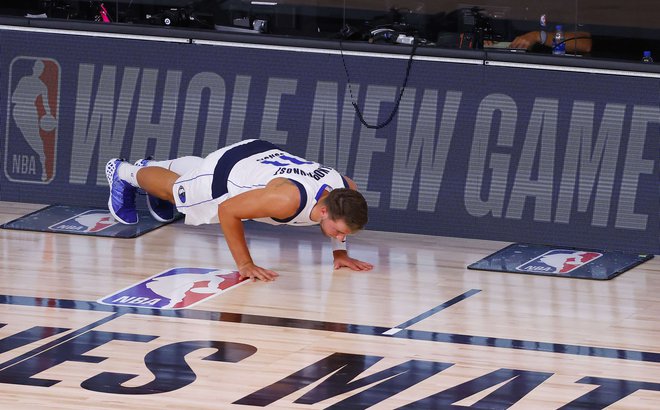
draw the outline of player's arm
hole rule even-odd
[[[544,34],[540,31],[530,31],[532,32],[525,33],[515,38],[511,43],[509,47],[511,48],[526,49],[532,49],[537,43],[550,48],[553,44],[554,32],[548,32]],[[591,52],[592,44],[591,34],[587,32],[565,32],[565,42],[567,52],[573,52],[575,51],[585,53]]]
[[[347,267],[355,271],[368,271],[373,269],[373,264],[349,257],[347,250],[347,237],[344,237],[343,241],[332,237],[334,268],[338,269],[342,267]],[[344,178],[348,184],[348,188],[355,190],[358,190],[357,185],[351,178],[344,176]]]
[[[346,176],[343,176],[344,180],[348,183],[348,188],[358,191],[357,185],[352,179]]]
[[[252,259],[246,242],[244,228],[242,220],[255,218],[272,217],[282,219],[288,218],[297,211],[300,201],[299,189],[288,180],[283,178],[278,178],[269,182],[264,188],[252,190],[238,195],[225,201],[218,206],[218,217],[228,246],[241,276],[268,281],[273,280],[278,276],[276,272],[257,266]]]

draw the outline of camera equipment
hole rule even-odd
[[[148,23],[156,25],[160,25],[170,27],[213,28],[213,15],[206,9],[202,7],[204,4],[200,2],[184,2],[179,2],[180,6],[162,6],[150,7],[148,12],[143,15]]]
[[[171,9],[164,10],[159,13],[152,15],[147,15],[147,21],[152,24],[167,26],[186,26],[190,24],[190,22],[195,20],[194,16],[185,8],[169,8]]]
[[[252,20],[248,17],[233,18],[233,24],[238,30],[232,30],[232,28],[224,28],[221,26],[216,26],[216,30],[223,31],[223,29],[228,29],[226,31],[231,31],[242,32],[242,30],[249,30],[258,33],[266,33],[268,30],[268,21],[265,19],[254,19]]]
[[[278,2],[278,0],[221,0],[216,3],[214,15],[214,21],[215,29],[219,31],[250,33],[265,33],[277,35],[286,35],[291,34],[298,35],[303,32],[314,32],[318,31],[315,17],[306,17],[305,7]]]
[[[458,48],[483,49],[484,40],[492,40],[492,29],[490,17],[482,13],[484,10],[476,6],[471,8],[465,8],[458,10],[458,22],[459,41]]]
[[[371,43],[379,42],[384,41],[382,42],[392,43],[412,45],[416,38],[412,35],[407,35],[406,33],[400,32],[390,28],[381,28],[370,31],[369,41]]]

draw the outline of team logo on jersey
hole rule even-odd
[[[161,273],[97,301],[102,304],[118,306],[145,307],[159,309],[175,309],[188,308],[246,282],[237,271],[222,270],[202,268],[175,268]]]
[[[183,186],[179,186],[178,191],[178,196],[182,204],[186,202],[186,194],[185,190]]]
[[[91,210],[76,215],[72,217],[49,226],[49,229],[53,231],[68,232],[92,233],[99,232],[118,224],[118,223],[108,211],[100,210]]]
[[[55,176],[58,135],[58,128],[61,70],[58,62],[49,58],[19,57],[12,61],[9,70],[9,79],[7,99],[6,145],[4,170],[8,180],[44,184],[50,183]]]
[[[602,253],[586,251],[579,251],[573,250],[560,249],[549,251],[517,267],[516,269],[523,272],[548,273],[568,273],[587,264],[601,257]]]

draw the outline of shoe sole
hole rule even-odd
[[[150,213],[153,218],[158,221],[164,223],[171,222],[176,218],[167,219],[160,217],[153,209],[151,205],[151,201],[148,199],[149,194],[147,194],[147,206]]]

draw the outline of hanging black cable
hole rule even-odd
[[[343,43],[341,37],[339,40],[340,48],[340,52],[344,69],[346,74],[348,86],[352,104],[357,115],[361,123],[366,127],[370,129],[379,129],[388,125],[393,119],[398,110],[401,99],[406,88],[413,60],[418,44],[416,37],[413,41],[411,53],[408,62],[405,77],[399,94],[394,107],[388,118],[382,123],[374,125],[368,124],[365,120],[362,113],[354,99],[351,86],[351,80],[344,57],[343,50]]]

